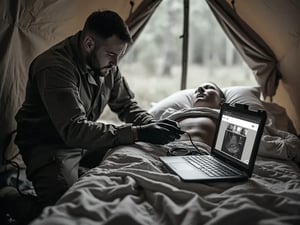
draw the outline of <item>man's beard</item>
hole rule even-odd
[[[87,57],[87,65],[94,71],[95,75],[100,76],[106,76],[113,67],[114,66],[110,65],[104,67],[100,67],[100,66],[96,59],[97,59],[96,52],[94,49]],[[104,74],[103,72],[104,68],[105,70],[106,69]]]

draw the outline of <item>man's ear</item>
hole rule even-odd
[[[92,51],[95,47],[95,42],[91,36],[88,35],[84,37],[83,44],[85,51],[89,53],[92,52]]]
[[[221,98],[220,102],[220,106],[224,104],[225,103],[225,99],[223,98]]]

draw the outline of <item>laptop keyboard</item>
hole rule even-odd
[[[215,159],[211,157],[205,157],[197,155],[193,155],[191,156],[184,156],[184,160],[185,159],[194,166],[206,174],[211,177],[222,176],[228,176],[237,175],[238,173],[229,169],[220,163]]]

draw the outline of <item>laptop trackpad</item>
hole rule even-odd
[[[172,162],[174,163],[170,163],[170,166],[174,172],[175,170],[177,174],[178,175],[184,180],[194,180],[201,179],[209,177],[198,169],[186,162]]]
[[[188,163],[184,162],[173,162],[175,163],[170,163],[170,165],[173,169],[178,170],[195,170],[195,168]]]

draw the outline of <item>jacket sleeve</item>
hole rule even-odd
[[[113,125],[90,121],[87,118],[85,110],[79,94],[76,75],[62,67],[52,67],[43,70],[35,77],[42,101],[52,122],[60,136],[67,146],[74,147],[78,147],[90,149],[96,149],[100,147],[112,147],[117,145],[134,143],[134,139],[131,125],[115,126]]]
[[[134,100],[134,93],[130,89],[128,84],[125,78],[121,76],[120,72],[118,68],[116,68],[114,80],[114,86],[112,90],[111,95],[109,102],[109,105],[112,111],[118,114],[119,118],[123,121],[127,123],[132,123],[135,125],[148,124],[154,120],[153,116],[145,110],[138,106],[137,101]]]

